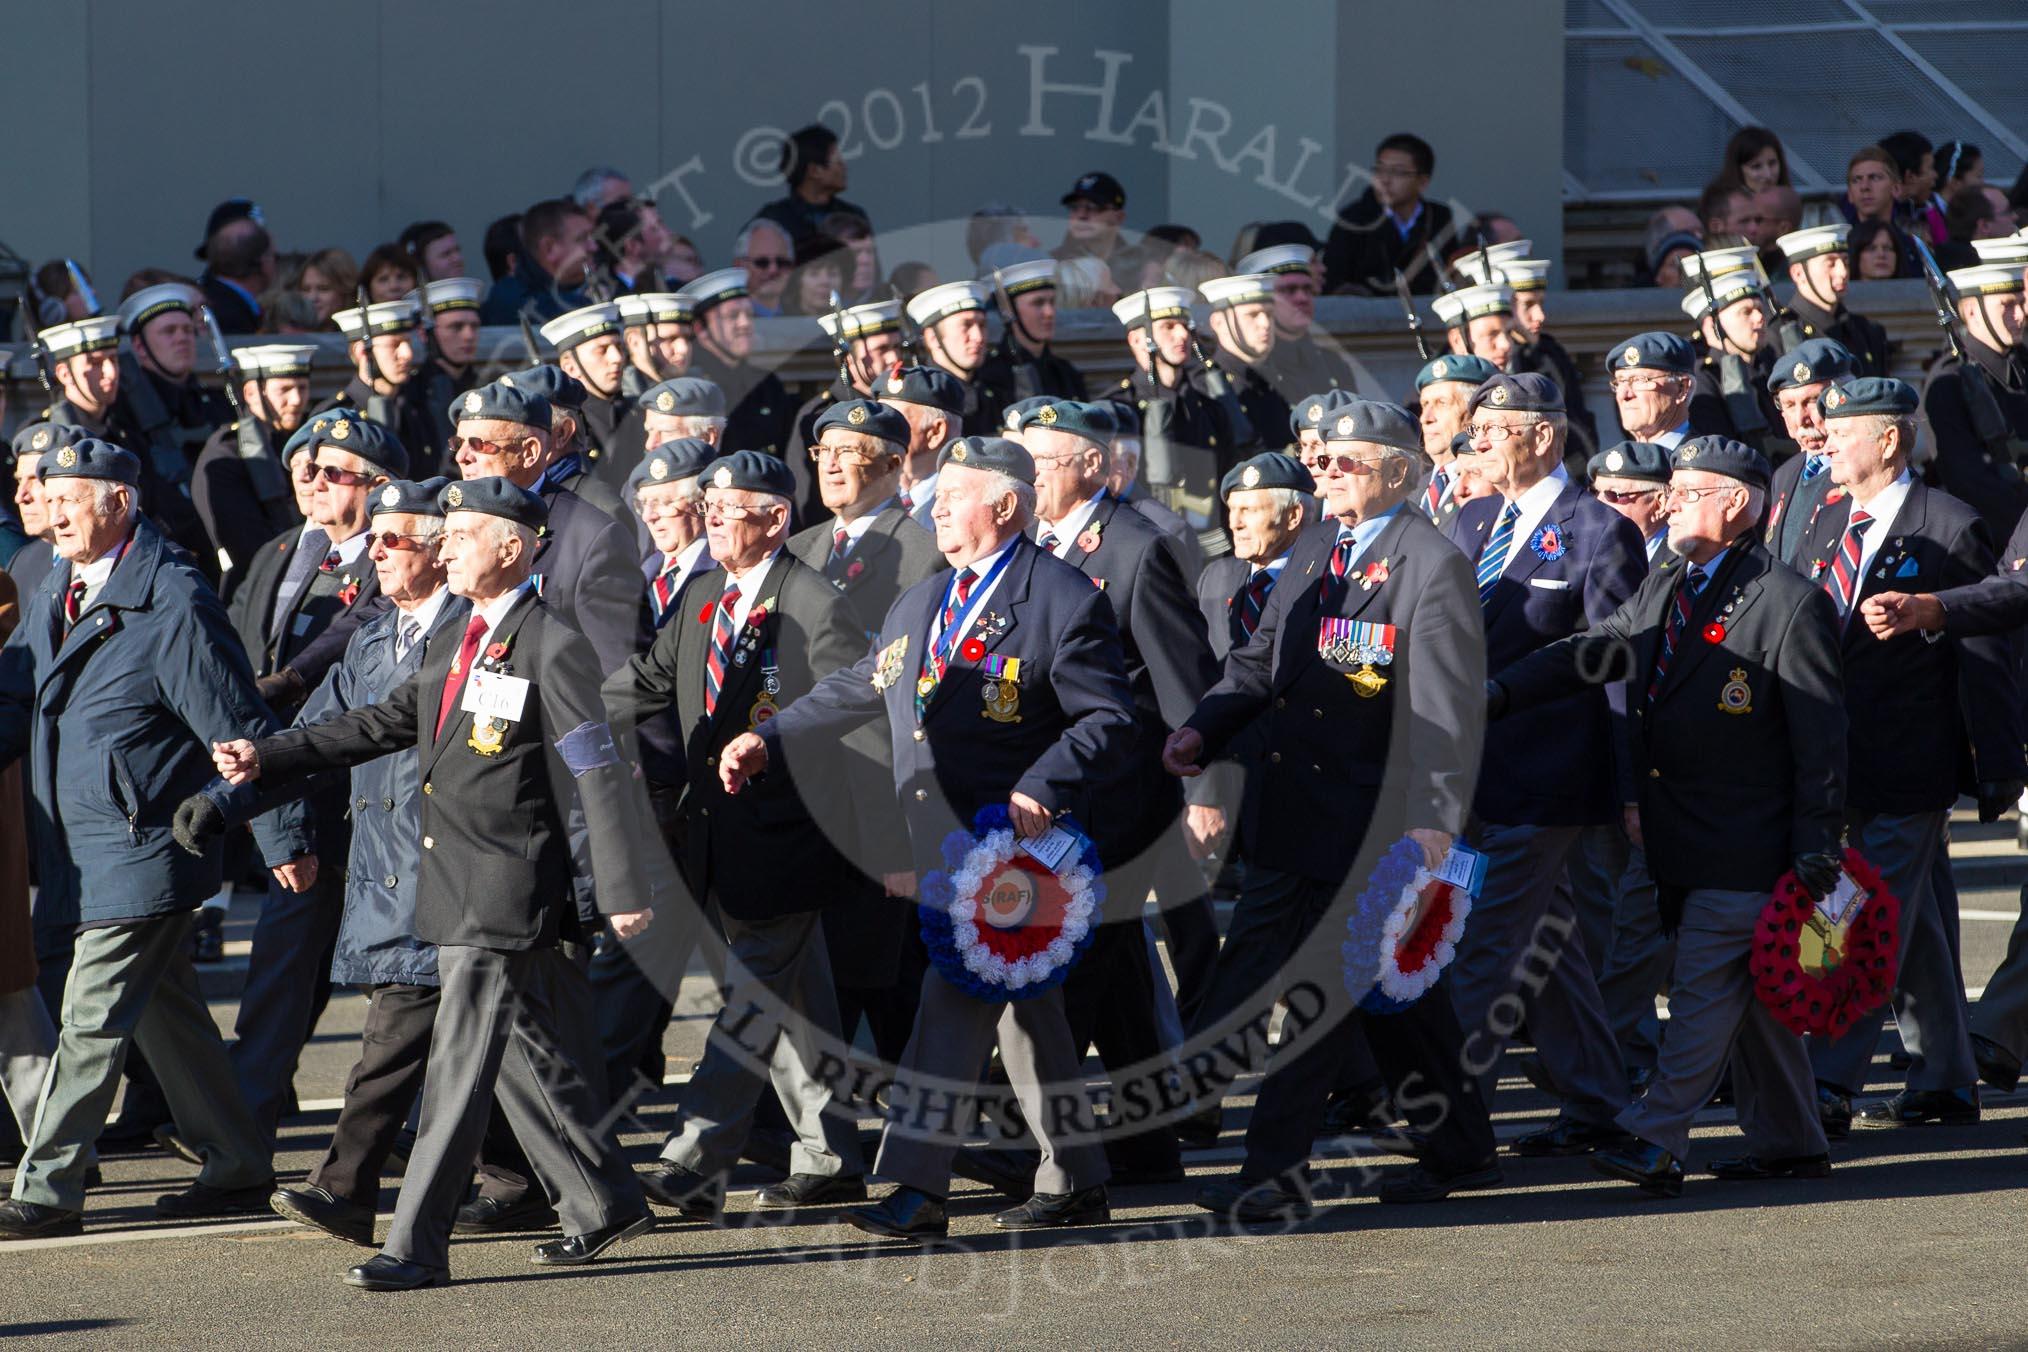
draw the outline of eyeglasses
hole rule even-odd
[[[1464,429],[1473,443],[1483,440],[1497,445],[1518,436],[1541,424],[1533,422],[1514,425],[1481,422],[1470,424]]]
[[[1604,489],[1595,490],[1595,495],[1603,502],[1614,505],[1626,505],[1640,502],[1646,499],[1664,495],[1665,490],[1659,487],[1654,489],[1631,491]]]
[[[1366,476],[1374,473],[1387,456],[1361,457],[1349,454],[1324,451],[1315,454],[1312,468],[1318,471],[1334,467],[1342,472],[1359,476]]]
[[[702,499],[693,499],[671,502],[663,502],[643,496],[637,497],[635,505],[637,513],[645,519],[651,515],[660,518],[702,517],[707,513]]]
[[[351,487],[370,485],[379,477],[373,474],[346,470],[322,463],[316,463],[311,465],[308,473],[305,477],[306,481],[321,477],[328,482],[338,486]]]
[[[723,520],[739,522],[760,517],[766,517],[781,509],[774,506],[745,506],[717,503],[707,503],[705,510],[707,516],[715,516]]]
[[[1732,486],[1718,487],[1688,488],[1672,485],[1663,491],[1665,503],[1672,505],[1679,502],[1689,505],[1695,505],[1705,497],[1743,490]]]
[[[785,256],[763,256],[749,256],[746,262],[746,270],[757,271],[789,270],[793,265],[791,259]]]
[[[875,457],[869,453],[855,448],[842,448],[820,443],[809,448],[809,457],[814,462],[821,463],[827,459],[835,460],[839,465],[857,465],[862,466],[871,464]]]
[[[388,531],[368,534],[368,548],[376,544],[388,551],[399,551],[411,545],[417,548],[425,547],[431,542],[430,537],[404,534]]]
[[[1673,374],[1663,376],[1627,378],[1615,377],[1608,380],[1609,387],[1616,393],[1625,392],[1652,392],[1669,387],[1683,377]]]
[[[449,438],[449,451],[454,457],[463,449],[469,449],[473,455],[506,455],[518,448],[518,442],[488,440],[480,437],[463,437],[454,435]]]

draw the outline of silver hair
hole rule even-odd
[[[707,433],[714,431],[722,431],[727,424],[727,417],[718,415],[678,415],[676,419],[678,434],[685,437],[705,437]]]
[[[485,513],[479,530],[475,532],[480,540],[489,548],[498,548],[511,538],[520,540],[524,559],[531,556],[538,538],[534,529],[504,517]]]
[[[630,177],[618,169],[610,166],[600,165],[585,170],[575,181],[571,194],[572,199],[582,209],[589,209],[601,196],[607,183],[616,182],[631,184]]]
[[[138,514],[141,504],[141,492],[138,486],[107,479],[87,479],[92,495],[92,508],[94,516],[103,519],[109,519],[117,513],[112,501],[115,494],[124,494],[127,513]]]
[[[732,256],[737,259],[743,259],[749,255],[751,241],[756,232],[763,229],[771,230],[781,235],[784,241],[793,246],[793,240],[786,229],[773,220],[757,217],[747,223],[736,236]]]
[[[1018,479],[1007,473],[995,471],[991,474],[985,486],[985,497],[995,499],[1010,493],[1016,498],[1018,523],[1024,531],[1034,518],[1037,496],[1034,485]]]

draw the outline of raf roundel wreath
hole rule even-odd
[[[1783,1026],[1795,1033],[1837,1037],[1888,998],[1897,976],[1899,903],[1876,871],[1854,850],[1846,849],[1839,885],[1820,903],[1801,888],[1792,872],[1784,875],[1758,921],[1750,963],[1758,997]]]
[[[1422,849],[1413,840],[1397,841],[1381,859],[1346,920],[1347,938],[1342,947],[1344,984],[1349,995],[1368,1013],[1389,1014],[1404,1010],[1426,993],[1453,959],[1474,899],[1469,893],[1433,876],[1423,863]]]
[[[1086,839],[1075,861],[1056,874],[1018,847],[1006,806],[994,804],[978,812],[973,830],[952,832],[941,845],[944,866],[923,878],[919,914],[923,938],[933,965],[947,981],[975,999],[999,1002],[1031,998],[1059,985],[1090,944],[1100,919],[1105,892],[1097,850]]]

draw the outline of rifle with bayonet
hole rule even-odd
[[[1973,358],[1955,305],[1957,298],[1926,243],[1910,234],[1920,259],[1939,327],[1943,330],[1952,356],[1955,360],[1966,414],[1989,465],[1997,471],[2019,477],[2022,452],[1984,370]]]
[[[847,337],[841,297],[833,288],[829,293],[833,334],[832,355],[842,384],[848,394],[857,387],[850,370],[850,341]]]
[[[1450,279],[1432,240],[1425,239],[1423,246],[1426,263],[1432,273],[1439,294],[1449,295],[1458,289]],[[1455,326],[1447,325],[1447,331],[1457,331],[1468,355],[1477,355],[1472,341],[1469,318],[1461,306]]]
[[[1434,357],[1424,332],[1422,323],[1413,303],[1405,273],[1398,266],[1394,272],[1394,285],[1409,331],[1416,344],[1421,360],[1427,362]]]

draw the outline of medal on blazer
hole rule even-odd
[[[1721,690],[1717,707],[1720,712],[1735,715],[1752,713],[1752,694],[1746,680],[1745,669],[1734,667],[1729,673],[1729,678]]]
[[[1021,659],[992,653],[985,658],[982,667],[983,677],[982,694],[985,705],[981,715],[999,723],[1021,722],[1019,680]]]
[[[744,667],[750,660],[760,640],[761,628],[770,616],[764,603],[753,607],[749,613],[738,640],[732,659],[735,666]]]
[[[907,640],[905,636],[888,645],[882,650],[871,682],[875,689],[883,692],[895,685],[903,671]]]
[[[774,717],[780,712],[776,697],[782,692],[778,666],[775,662],[775,650],[771,648],[762,653],[762,692],[750,709],[749,716],[749,732]]]
[[[1321,656],[1341,664],[1360,663],[1360,671],[1344,673],[1360,697],[1370,698],[1378,694],[1388,684],[1388,678],[1375,671],[1375,666],[1391,666],[1396,644],[1396,627],[1388,624],[1333,618],[1319,620],[1318,652]]]
[[[499,720],[489,717],[474,719],[473,730],[468,740],[468,747],[481,756],[492,757],[500,755],[504,749],[505,724]]]

